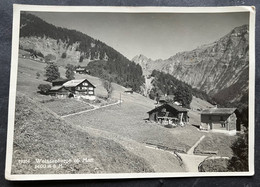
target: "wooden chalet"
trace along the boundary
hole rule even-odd
[[[133,94],[133,89],[131,88],[126,88],[125,93],[132,94]]]
[[[236,134],[236,131],[241,129],[240,128],[239,124],[237,124],[237,118],[235,113],[236,109],[237,108],[211,108],[209,109],[203,110],[201,113],[201,122],[200,129],[205,130],[219,132],[226,132],[230,134]]]
[[[74,97],[82,97],[88,99],[95,99],[95,88],[96,88],[91,82],[86,79],[74,79],[76,80],[72,80],[68,81],[62,85],[66,88],[66,89],[70,91],[71,95],[72,93]]]
[[[162,104],[164,105],[159,106],[148,112],[149,116],[149,120],[152,121],[169,124],[180,125],[182,126],[189,121],[188,112],[188,110],[177,105],[169,103]]]
[[[77,67],[75,71],[76,73],[83,74],[90,74],[89,71],[89,69],[88,71],[86,67]]]

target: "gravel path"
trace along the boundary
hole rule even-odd
[[[187,152],[187,154],[179,153],[178,154],[182,159],[182,160],[187,172],[198,172],[198,168],[199,164],[205,160],[208,156],[194,155],[194,150],[198,145],[205,137],[205,135],[203,135]]]
[[[90,109],[74,113],[62,116],[60,117],[64,118],[69,117],[71,116],[80,114],[96,110],[107,107],[115,105],[122,103],[123,102],[119,100],[115,103],[114,103],[98,107],[94,105],[92,105],[88,103],[86,104],[90,105],[94,107],[93,109]]]

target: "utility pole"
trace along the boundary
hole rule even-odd
[[[120,94],[120,108],[121,106],[121,101],[122,103],[121,96],[121,91]]]

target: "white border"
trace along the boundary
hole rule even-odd
[[[13,9],[12,57],[11,66],[9,97],[8,127],[7,140],[6,163],[5,176],[7,180],[21,181],[28,180],[58,180],[81,179],[104,179],[127,178],[156,178],[179,177],[191,177],[222,176],[250,176],[254,175],[254,150],[255,116],[255,7],[244,6],[226,7],[119,7],[85,6],[49,6],[27,5],[22,5],[14,4]],[[17,76],[18,58],[19,36],[20,14],[21,11],[30,11],[53,12],[100,12],[123,13],[213,13],[248,12],[250,13],[249,28],[249,100],[249,172],[221,172],[203,173],[205,172],[197,173],[190,172],[162,173],[130,173],[108,174],[39,174],[11,175],[11,170],[13,146],[14,125],[15,113],[15,106],[16,92]]]

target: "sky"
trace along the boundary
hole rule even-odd
[[[136,14],[130,13],[88,13],[40,12],[31,12],[31,13],[56,26],[77,30],[103,42],[112,47],[131,60],[136,55],[142,54],[154,60],[157,59],[167,59],[179,52],[192,50],[202,45],[211,43],[219,39],[230,32],[234,28],[249,23],[249,13],[206,13],[202,14],[174,13],[140,13]]]

